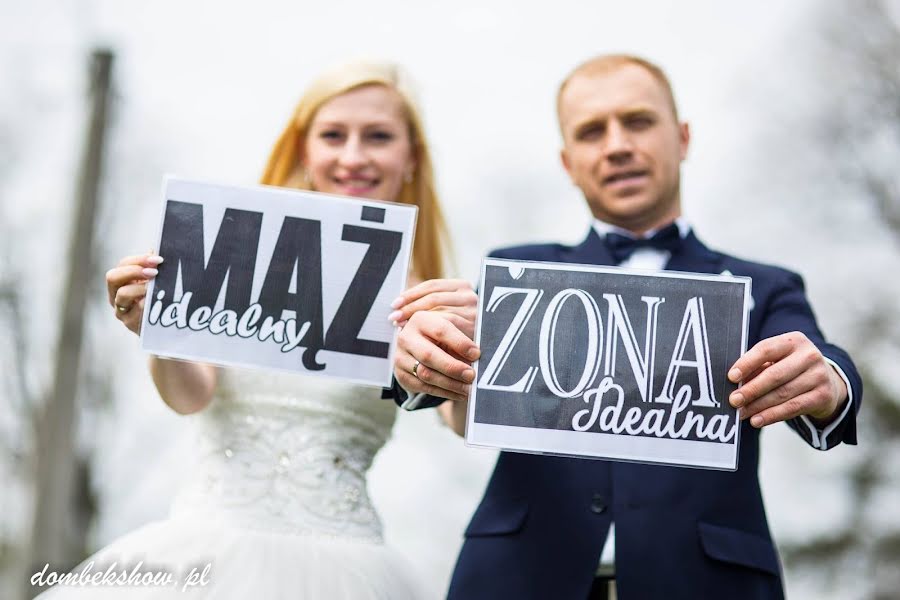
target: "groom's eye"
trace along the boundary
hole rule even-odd
[[[590,123],[578,129],[575,138],[579,141],[590,141],[598,139],[603,136],[606,127],[601,123]]]
[[[655,123],[655,120],[650,114],[643,114],[632,115],[625,120],[625,124],[629,129],[636,130],[640,130],[647,129]]]

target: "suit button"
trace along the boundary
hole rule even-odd
[[[597,514],[601,514],[606,511],[607,505],[604,497],[599,494],[595,494],[592,499],[590,509],[593,513]]]

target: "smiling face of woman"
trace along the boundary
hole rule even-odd
[[[329,193],[392,201],[397,199],[406,179],[412,175],[415,167],[414,151],[402,100],[396,92],[382,85],[367,85],[336,96],[323,104],[316,113],[307,132],[302,161],[314,190]]]

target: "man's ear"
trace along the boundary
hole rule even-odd
[[[569,176],[570,180],[574,183],[573,175],[572,174],[570,158],[568,154],[567,150],[564,145],[560,150],[560,159],[563,167]]]
[[[688,122],[684,122],[679,125],[680,158],[682,161],[686,159],[688,152],[690,137],[690,128]]]

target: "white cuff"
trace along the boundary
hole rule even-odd
[[[839,375],[846,385],[847,393],[847,400],[841,414],[823,429],[818,428],[807,415],[801,415],[799,418],[806,426],[811,434],[813,447],[823,451],[828,449],[828,437],[835,428],[841,423],[848,413],[853,403],[853,392],[848,378],[841,368],[833,361],[826,357],[825,360]]]
[[[416,410],[419,406],[422,401],[427,395],[426,393],[409,394],[409,392],[404,389],[408,396],[406,400],[400,405],[401,408],[408,411]]]

